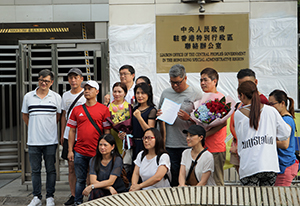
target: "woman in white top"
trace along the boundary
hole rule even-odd
[[[216,185],[216,184],[213,178],[214,166],[214,159],[212,154],[205,147],[204,149],[206,132],[202,126],[198,125],[191,125],[187,130],[183,130],[183,133],[187,134],[186,141],[187,139],[187,145],[192,148],[183,151],[182,155],[180,171],[179,176],[179,186],[184,186],[188,185],[197,186],[212,185]],[[191,165],[195,165],[193,170],[191,169]],[[196,165],[195,163],[196,160]]]
[[[170,159],[168,155],[164,145],[164,141],[159,131],[155,128],[149,128],[145,130],[143,138],[143,142],[145,149],[138,154],[136,160],[134,160],[135,166],[132,177],[132,184],[129,191],[134,191],[142,189],[150,189],[164,187],[170,187]],[[139,177],[141,177],[142,181],[139,185]]]
[[[287,140],[291,132],[291,128],[285,123],[276,109],[270,106],[261,104],[259,95],[255,83],[247,81],[241,84],[238,89],[238,95],[243,104],[241,108],[235,112],[234,119],[234,124],[236,129],[236,133],[238,141],[238,154],[240,158],[240,171],[239,169],[240,180],[243,185],[260,186],[270,186],[274,185],[279,168],[276,142],[276,138],[280,141]]]

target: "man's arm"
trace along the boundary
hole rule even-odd
[[[68,157],[69,161],[74,161],[74,157],[73,148],[75,141],[76,128],[72,128],[71,126],[69,133],[68,140]]]
[[[58,113],[56,114],[57,120],[56,118],[58,124],[59,121],[61,116],[61,115],[62,114]]]
[[[159,128],[162,136],[164,140],[165,143],[166,141],[166,133],[165,122],[160,120],[158,120],[159,122]]]
[[[208,131],[206,133],[206,137],[210,136],[214,134],[220,130],[225,126],[227,126],[227,121],[224,122],[224,123],[212,128]]]
[[[29,114],[27,113],[22,113],[22,118],[27,126],[28,126],[29,118]]]
[[[63,145],[64,139],[64,133],[66,126],[66,111],[64,110],[62,110],[61,123],[61,137],[60,142],[61,140],[61,145]]]

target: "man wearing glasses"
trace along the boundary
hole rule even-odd
[[[55,206],[54,197],[56,177],[55,161],[56,159],[56,150],[58,142],[57,129],[57,123],[60,119],[61,107],[61,99],[60,95],[50,89],[54,79],[54,73],[47,69],[41,70],[38,75],[38,87],[33,91],[29,92],[24,96],[22,108],[22,116],[25,123],[28,127],[28,139],[27,143],[28,147],[29,158],[31,169],[31,174],[33,190],[33,198],[29,206],[36,206],[42,205],[41,198],[42,200],[41,189],[42,186],[41,181],[41,168],[42,156],[44,159],[47,176],[46,187],[46,206]]]
[[[169,72],[170,81],[171,87],[164,90],[161,95],[158,108],[161,108],[163,102],[165,98],[167,98],[177,103],[181,103],[181,108],[175,121],[173,125],[164,124],[164,123],[160,121],[160,129],[162,134],[165,139],[166,144],[166,148],[170,156],[171,164],[171,169],[172,179],[171,186],[178,186],[178,179],[182,152],[187,148],[186,135],[181,132],[185,129],[188,129],[193,123],[190,119],[189,114],[193,111],[194,107],[193,102],[201,99],[202,95],[201,91],[187,84],[187,78],[185,68],[183,65],[177,64],[172,66]],[[161,110],[159,110],[158,115],[160,114]]]
[[[127,93],[125,97],[125,99],[128,103],[133,104],[134,102],[134,92],[135,82],[134,84],[135,76],[135,69],[130,65],[124,65],[120,67],[119,71],[120,81],[126,85],[127,89]],[[104,98],[104,105],[108,105],[110,102],[110,98],[109,94],[106,94]]]

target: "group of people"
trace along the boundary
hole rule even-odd
[[[33,198],[29,206],[41,205],[41,162],[44,157],[47,176],[46,191],[46,202],[48,206],[55,205],[54,198],[56,174],[55,165],[55,155],[58,142],[57,131],[57,122],[61,120],[61,135],[60,142],[63,146],[62,157],[68,161],[71,196],[65,205],[80,205],[83,201],[83,196],[89,196],[89,200],[117,193],[162,187],[196,185],[224,185],[224,173],[223,168],[226,156],[226,122],[212,128],[207,131],[193,120],[190,115],[195,108],[194,103],[202,98],[202,92],[187,83],[187,75],[183,65],[178,64],[171,67],[169,73],[171,87],[164,90],[160,97],[154,96],[150,79],[144,75],[135,80],[135,69],[130,65],[123,65],[119,70],[120,81],[113,84],[111,99],[109,94],[105,95],[103,105],[97,101],[99,86],[97,82],[92,80],[83,83],[83,78],[81,70],[73,67],[68,73],[68,79],[71,89],[63,94],[62,98],[56,93],[50,90],[54,77],[53,73],[47,69],[40,71],[38,78],[39,84],[37,88],[24,96],[22,109],[23,119],[28,127],[28,145],[29,159],[32,172]],[[239,85],[237,91],[241,102],[236,104],[235,111],[230,120],[230,129],[234,138],[231,149],[231,160],[240,176],[240,180],[243,185],[269,185],[290,186],[292,179],[297,175],[299,164],[295,154],[295,144],[294,102],[282,90],[274,90],[269,96],[269,100],[257,91],[257,80],[254,72],[250,69],[242,69],[237,74]],[[217,71],[212,68],[206,68],[201,71],[200,84],[203,92],[216,94],[221,99],[224,95],[217,91],[219,76]],[[156,118],[164,112],[161,108],[166,98],[182,105],[172,126]]]

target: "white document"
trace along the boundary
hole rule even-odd
[[[162,113],[163,114],[159,116],[156,118],[167,123],[170,125],[174,125],[173,124],[176,119],[178,115],[176,114],[179,112],[181,105],[167,98],[165,98],[161,107]]]

